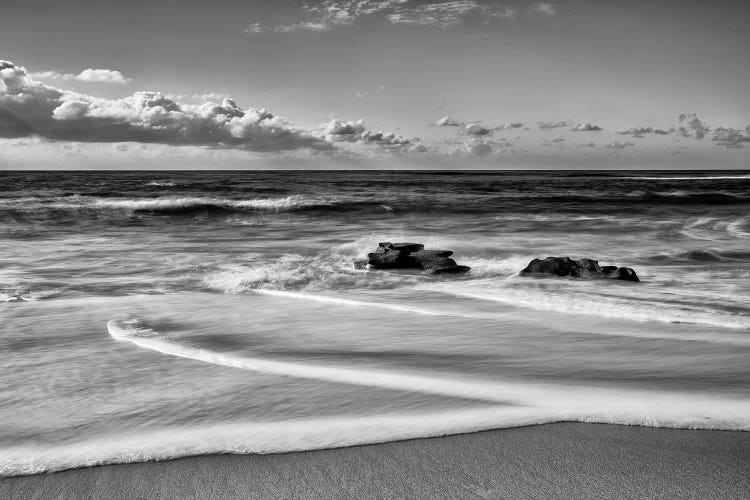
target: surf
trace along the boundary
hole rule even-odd
[[[399,370],[383,370],[309,363],[291,362],[264,358],[240,356],[188,345],[148,328],[136,318],[110,320],[107,324],[108,333],[116,340],[129,342],[139,347],[174,356],[245,370],[328,382],[412,392],[474,400],[514,407],[535,408],[547,415],[555,415],[558,421],[571,420],[586,422],[613,423],[715,429],[750,430],[750,401],[714,396],[710,394],[694,394],[636,389],[586,387],[528,382],[485,380],[452,374],[429,373],[425,374]]]

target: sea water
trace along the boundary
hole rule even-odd
[[[750,430],[750,174],[746,172],[211,172],[0,172],[0,475],[27,474],[88,465],[162,459],[205,453],[266,453],[324,448],[559,421],[578,421],[688,428]],[[431,276],[418,272],[369,270],[365,256],[383,241],[424,243],[428,249],[452,250],[456,261],[473,269],[463,276]],[[587,257],[636,270],[640,283],[518,276],[529,260],[549,256]]]

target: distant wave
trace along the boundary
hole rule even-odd
[[[48,198],[35,197],[0,200],[0,209],[22,212],[37,212],[47,210],[98,211],[124,211],[136,213],[145,213],[171,215],[187,215],[197,213],[215,213],[220,214],[250,212],[291,212],[312,209],[326,210],[347,209],[363,205],[356,202],[348,202],[332,197],[321,197],[297,195],[278,198],[261,198],[239,199],[214,197],[174,196],[151,198],[126,198],[92,197],[75,195],[66,197]]]
[[[672,176],[667,175],[659,177],[637,176],[621,177],[617,177],[618,179],[641,180],[667,181],[678,180],[682,181],[687,180],[750,180],[750,175],[722,176]]]
[[[94,208],[131,210],[135,212],[146,212],[168,214],[185,214],[197,212],[224,212],[247,211],[290,211],[315,207],[329,207],[336,206],[339,202],[332,198],[310,198],[302,196],[290,196],[282,198],[265,198],[238,200],[234,199],[203,197],[172,197],[148,199],[130,199],[122,200],[100,199],[86,206]]]
[[[750,250],[743,251],[741,250],[727,250],[716,248],[710,248],[703,250],[690,250],[661,254],[650,257],[648,261],[653,263],[662,264],[704,263],[725,262],[741,262],[745,263],[750,262]]]
[[[743,239],[750,238],[750,232],[746,231],[750,228],[750,217],[746,216],[735,220],[725,217],[700,217],[691,219],[685,222],[680,232],[683,235],[695,240],[714,241],[718,236],[717,232],[725,233],[734,238]]]
[[[750,215],[739,219],[728,224],[726,228],[727,232],[732,236],[739,238],[750,238],[750,231],[746,231],[745,229],[750,230]]]

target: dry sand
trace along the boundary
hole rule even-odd
[[[212,499],[235,498],[676,498],[750,498],[750,432],[676,430],[592,424],[564,423],[348,448],[274,455],[220,455],[193,457],[170,461],[106,466],[0,480],[0,499],[94,498],[99,499],[137,498]]]

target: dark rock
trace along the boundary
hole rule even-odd
[[[446,268],[452,268],[457,266],[456,262],[448,256],[453,255],[452,251],[421,250],[409,254],[409,258],[421,268],[430,270]]]
[[[434,269],[431,274],[461,274],[470,271],[470,267],[459,265],[455,265],[457,266],[442,268]]]
[[[374,268],[383,269],[420,269],[430,271],[435,274],[467,273],[471,269],[466,266],[460,266],[450,257],[454,252],[443,250],[424,250],[424,245],[415,243],[395,243],[385,242],[379,244],[379,248],[375,252],[368,254],[368,264]]]
[[[394,250],[398,250],[403,251],[407,253],[415,252],[424,250],[424,245],[415,243],[397,243],[383,242],[379,243],[379,247],[378,251]]]
[[[568,257],[547,257],[545,260],[537,259],[532,260],[527,267],[520,272],[521,275],[536,274],[542,274],[560,276],[566,276],[590,279],[613,279],[631,281],[636,282],[640,280],[634,270],[630,268],[613,266],[600,266],[596,260],[586,258],[577,260],[573,260]]]

